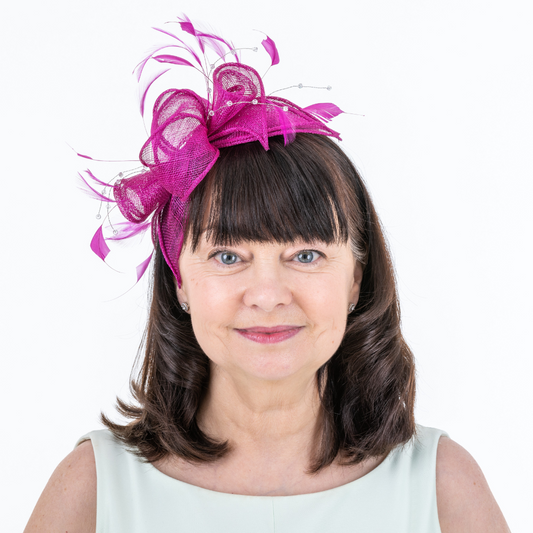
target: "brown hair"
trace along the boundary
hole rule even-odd
[[[296,240],[350,243],[355,256],[364,268],[359,300],[354,312],[348,315],[345,335],[338,350],[317,372],[317,383],[322,405],[322,431],[310,472],[316,472],[339,458],[346,464],[355,464],[371,456],[379,456],[408,441],[414,434],[415,373],[413,357],[400,332],[400,315],[393,267],[380,223],[362,179],[348,158],[335,142],[324,136],[299,133],[294,142],[285,146],[281,137],[270,138],[270,150],[265,151],[258,142],[222,149],[216,165],[190,196],[185,244],[195,250],[203,232],[215,244],[229,245],[244,241],[289,243]],[[198,427],[197,414],[209,382],[210,362],[196,341],[189,315],[180,308],[176,294],[176,280],[156,245],[150,314],[143,342],[145,352],[141,372],[130,384],[137,405],[127,404],[117,397],[118,411],[133,421],[126,425],[115,424],[102,413],[103,423],[139,456],[151,462],[172,454],[197,462],[215,461],[230,450],[229,443],[214,441]]]

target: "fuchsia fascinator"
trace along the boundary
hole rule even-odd
[[[240,62],[237,48],[217,35],[198,31],[186,16],[178,18],[182,31],[192,36],[200,54],[184,40],[165,30],[154,28],[174,39],[173,44],[160,47],[145,58],[135,69],[139,82],[145,66],[150,59],[164,65],[194,67],[204,75],[207,86],[207,99],[188,89],[168,89],[159,96],[154,105],[150,136],[141,149],[139,158],[144,168],[126,177],[121,173],[113,184],[107,184],[97,179],[89,170],[85,174],[94,182],[105,187],[102,193],[98,192],[82,177],[94,196],[109,205],[115,203],[127,221],[115,227],[112,236],[104,238],[103,223],[92,238],[91,248],[104,262],[110,250],[106,241],[127,239],[151,227],[153,241],[158,241],[167,263],[181,286],[178,262],[183,242],[189,196],[217,161],[220,148],[259,140],[265,150],[269,150],[268,137],[282,135],[288,145],[299,131],[340,138],[338,133],[328,128],[325,123],[342,112],[336,105],[327,103],[301,108],[286,99],[266,95],[261,77],[253,68]],[[270,56],[272,66],[280,61],[274,41],[267,37],[261,43]],[[165,68],[150,79],[141,97],[141,114],[147,92],[154,81],[170,69]],[[179,55],[159,54],[163,48],[176,48],[187,53],[187,60]],[[210,48],[218,57],[219,66],[208,64],[205,48]],[[151,255],[137,267],[137,279],[141,277],[150,262]],[[229,55],[235,62],[224,62]],[[112,196],[107,193],[107,188],[112,189]]]

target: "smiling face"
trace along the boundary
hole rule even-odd
[[[329,244],[299,241],[292,244],[244,242],[231,246],[215,246],[202,237],[196,251],[187,246],[182,252],[179,263],[183,283],[178,292],[179,301],[189,303],[192,325],[199,345],[213,363],[237,379],[281,380],[298,377],[308,379],[335,353],[344,335],[349,305],[357,302],[362,274],[362,269],[347,244]]]
[[[285,145],[283,137],[271,137],[267,151],[257,142],[238,145],[221,150],[219,158],[207,176],[192,192],[187,207],[187,224],[184,229],[185,241],[179,257],[179,269],[182,283],[178,291],[179,302],[189,304],[193,330],[199,345],[218,370],[222,369],[230,373],[232,379],[240,378],[276,381],[297,377],[309,380],[338,349],[345,332],[349,305],[357,303],[365,255],[359,230],[362,218],[358,195],[359,179],[354,168],[333,141],[320,135],[299,134],[292,143]]]

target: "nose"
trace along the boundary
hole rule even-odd
[[[270,265],[255,265],[249,269],[249,274],[246,288],[244,292],[243,301],[246,306],[251,307],[256,307],[266,312],[271,312],[279,305],[289,305],[293,299],[292,291],[288,285],[288,281],[281,265],[268,264]]]

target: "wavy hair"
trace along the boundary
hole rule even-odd
[[[355,257],[363,265],[363,275],[357,307],[347,318],[345,334],[337,351],[315,374],[322,407],[320,434],[309,473],[315,473],[338,459],[344,464],[356,464],[371,456],[381,456],[409,440],[414,434],[415,369],[413,355],[401,335],[399,306],[393,265],[380,222],[362,179],[349,159],[334,141],[322,135],[298,134],[294,142],[286,146],[280,137],[270,138],[270,149],[266,152],[257,141],[222,149],[216,164],[190,196],[184,244],[196,250],[203,232],[214,245],[230,245],[244,241],[290,243],[301,237],[304,241],[319,240],[328,243],[349,243]],[[180,308],[176,293],[176,281],[156,243],[149,319],[139,353],[143,359],[139,373],[130,383],[135,403],[129,404],[117,398],[117,411],[132,421],[123,425],[115,423],[102,413],[102,422],[138,456],[151,463],[172,454],[193,462],[214,462],[230,451],[230,443],[216,441],[199,428],[197,416],[209,383],[210,361],[196,340],[189,315]]]

